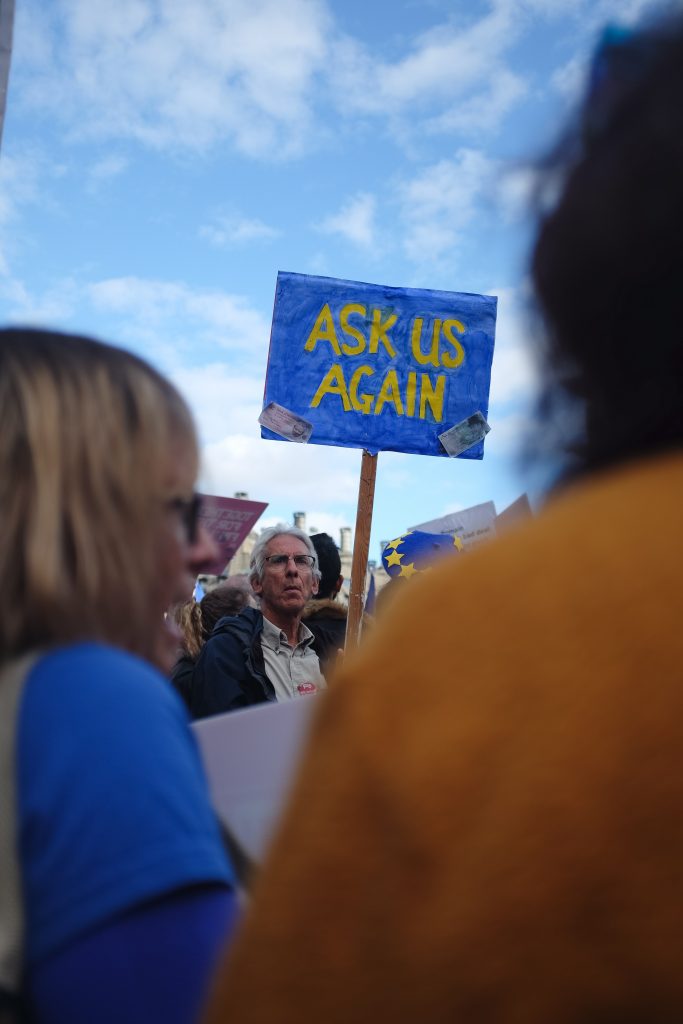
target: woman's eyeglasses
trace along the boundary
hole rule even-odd
[[[202,506],[202,496],[196,493],[190,499],[186,499],[178,497],[170,499],[166,502],[167,507],[178,514],[185,530],[186,537],[188,544],[194,544],[197,540],[199,518]]]

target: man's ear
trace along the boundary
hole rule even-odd
[[[343,584],[344,580],[344,576],[340,575],[334,585],[333,590],[333,595],[338,594]]]
[[[314,577],[311,582],[311,592],[312,596],[317,595],[319,588],[319,580]]]
[[[254,593],[259,597],[262,592],[262,584],[260,580],[254,578],[253,582],[250,580],[251,587]]]

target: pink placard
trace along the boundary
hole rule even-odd
[[[202,506],[200,514],[200,521],[220,547],[220,554],[216,561],[204,571],[210,574],[220,575],[243,541],[251,531],[263,512],[267,507],[267,503],[244,499],[202,494]]]

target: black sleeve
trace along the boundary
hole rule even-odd
[[[191,685],[193,672],[195,664],[195,660],[188,655],[181,655],[171,671],[170,680],[173,686],[182,698],[189,709],[190,703]]]
[[[314,637],[312,647],[318,656],[323,674],[331,671],[336,662],[339,650],[345,647],[346,619],[321,620],[311,619],[305,620],[305,625],[310,629]]]

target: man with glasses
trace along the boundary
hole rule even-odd
[[[309,599],[318,592],[320,573],[316,551],[308,535],[296,527],[281,525],[265,531],[255,545],[250,564],[250,583],[260,602],[260,609],[246,608],[238,615],[226,617],[218,621],[196,664],[191,682],[190,707],[194,718],[200,718],[266,701],[280,701],[314,693],[326,686],[317,657],[312,647],[313,634],[301,621],[302,613]]]

